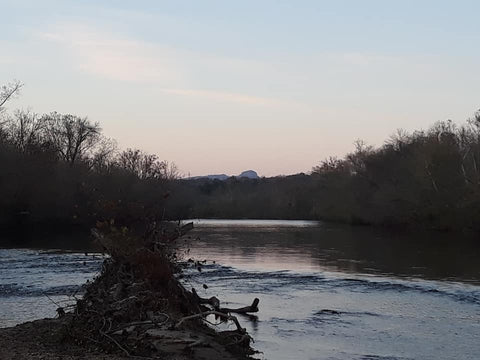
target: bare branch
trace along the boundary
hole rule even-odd
[[[23,84],[18,81],[14,81],[14,82],[4,85],[0,87],[0,110],[6,102],[10,99],[16,94],[18,94],[20,90],[23,86]]]
[[[222,318],[229,319],[227,320],[232,320],[235,324],[239,333],[244,334],[246,333],[246,329],[241,327],[241,326],[238,320],[235,316],[229,315],[228,314],[213,310],[209,311],[207,311],[200,313],[188,316],[182,318],[175,324],[175,328],[177,328],[183,323],[186,321],[193,320],[193,319],[202,318],[208,315],[216,315]]]

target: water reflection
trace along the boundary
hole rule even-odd
[[[434,232],[396,232],[366,227],[356,227],[310,222],[294,222],[282,221],[270,222],[254,221],[252,227],[245,219],[241,225],[224,221],[216,222],[211,220],[207,222],[198,222],[190,237],[188,244],[191,256],[212,260],[246,269],[269,270],[318,271],[341,271],[345,272],[390,275],[402,277],[417,277],[429,279],[468,282],[480,285],[480,265],[478,261],[480,254],[480,243],[474,235],[462,234],[450,234]]]
[[[480,311],[480,287],[465,282],[480,284],[479,245],[474,237],[433,233],[394,233],[377,229],[316,223],[267,222],[217,223],[210,221],[206,224],[199,222],[187,241],[187,257],[216,260],[216,265],[210,262],[203,264],[201,273],[196,267],[186,268],[183,280],[188,287],[195,287],[203,297],[218,296],[228,307],[239,307],[250,303],[257,296],[260,300],[260,310],[252,321],[242,318],[242,324],[255,339],[254,347],[264,353],[257,356],[262,359],[336,359],[340,360],[363,359],[402,359],[447,360],[454,359],[477,360],[480,349],[478,340]],[[32,250],[2,249],[0,256],[0,327],[55,314],[56,307],[44,294],[59,302],[100,270],[101,258],[81,253],[40,252]],[[416,279],[398,279],[399,275]]]
[[[364,359],[399,359],[448,360],[455,358],[476,360],[480,351],[478,339],[479,330],[480,302],[480,274],[478,260],[479,248],[474,238],[435,233],[396,233],[365,227],[351,227],[325,224],[297,227],[285,222],[280,226],[255,222],[255,226],[214,224],[210,221],[206,227],[198,224],[189,241],[190,251],[187,255],[199,259],[217,260],[215,264],[208,262],[200,273],[192,267],[184,280],[188,286],[197,288],[205,298],[214,295],[234,307],[250,303],[255,296],[261,299],[257,322],[241,321],[255,340],[254,347],[262,352],[259,359],[335,359],[339,360]],[[208,289],[203,289],[201,284],[208,284]]]

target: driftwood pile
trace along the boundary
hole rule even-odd
[[[142,236],[134,235],[127,228],[119,228],[110,223],[100,225],[93,233],[102,248],[110,257],[105,260],[101,273],[94,281],[87,285],[83,298],[78,300],[72,313],[58,315],[72,317],[68,330],[68,337],[79,344],[118,353],[131,357],[156,358],[167,358],[176,354],[190,354],[202,348],[208,358],[209,350],[212,357],[224,357],[223,353],[232,353],[241,358],[253,353],[250,344],[251,338],[232,313],[246,314],[258,311],[259,300],[255,299],[251,305],[237,309],[221,307],[220,301],[215,297],[207,299],[199,297],[195,289],[188,291],[178,280],[179,268],[174,244],[176,239],[193,227],[191,224],[181,227],[168,224],[152,225]],[[224,322],[231,321],[236,325],[234,330],[219,332],[206,325],[209,314]]]

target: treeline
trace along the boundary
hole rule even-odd
[[[361,141],[355,142],[355,150],[341,159],[331,158],[322,161],[309,175],[301,174],[291,176],[257,179],[242,179],[232,178],[225,181],[203,179],[195,180],[182,180],[176,184],[178,193],[189,195],[173,199],[176,209],[182,209],[182,216],[205,218],[268,218],[291,219],[320,219],[350,223],[392,226],[410,226],[445,230],[454,229],[480,229],[480,138],[480,112],[460,127],[449,121],[439,122],[427,130],[410,133],[399,131],[380,147],[375,149]]]
[[[382,147],[375,149],[357,141],[355,151],[342,159],[330,158],[313,169],[312,175],[319,186],[317,200],[314,210],[315,216],[361,224],[402,225],[412,225],[444,230],[459,229],[480,229],[480,113],[478,112],[462,126],[457,126],[451,120],[439,122],[426,131],[417,131],[410,133],[399,131],[388,140]]]
[[[46,228],[53,230],[75,226],[88,229],[98,221],[112,220],[127,224],[143,221],[150,217],[164,217],[165,200],[168,195],[169,183],[178,176],[174,165],[137,149],[118,150],[114,141],[105,137],[98,123],[92,122],[87,118],[68,114],[53,113],[41,115],[22,110],[7,112],[2,106],[22,88],[19,82],[0,88],[0,229],[20,230]]]
[[[445,230],[454,229],[480,229],[480,112],[460,126],[448,121],[439,122],[427,130],[411,132],[399,131],[381,146],[375,149],[361,141],[356,141],[354,151],[341,158],[329,158],[323,161],[308,174],[255,179],[233,177],[224,181],[204,179],[180,179],[174,165],[136,149],[118,150],[114,141],[105,137],[99,125],[86,118],[73,115],[54,113],[39,115],[29,111],[18,110],[10,113],[3,109],[4,104],[17,93],[22,85],[15,83],[0,88],[0,228],[32,228],[44,226],[50,228],[78,226],[88,229],[98,221],[112,220],[129,225],[154,219],[218,218],[297,219],[321,219],[348,223],[393,226],[415,226]]]
[[[299,174],[290,176],[253,179],[232,177],[226,180],[211,180],[206,178],[193,180],[178,180],[173,189],[174,196],[170,201],[171,208],[176,211],[176,216],[184,218],[263,219],[315,219],[313,210],[318,193],[316,184],[311,175]]]

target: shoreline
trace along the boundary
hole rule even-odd
[[[122,358],[218,360],[223,359],[249,359],[255,352],[250,346],[251,337],[237,324],[236,331],[217,331],[203,322],[210,310],[196,294],[193,288],[191,293],[181,284],[175,275],[181,272],[176,254],[176,246],[172,243],[193,227],[187,224],[181,227],[153,223],[152,228],[140,229],[134,234],[126,227],[117,227],[111,222],[99,224],[92,232],[97,242],[109,257],[103,261],[101,271],[85,288],[85,294],[72,305],[57,305],[57,317],[53,319],[43,319],[0,330],[0,359],[99,359]],[[213,303],[214,311],[228,319],[236,320],[227,308],[220,314],[220,301]],[[259,311],[256,306],[250,311]]]
[[[148,359],[183,360],[191,359],[196,360],[244,360],[253,358],[239,352],[229,351],[222,336],[214,330],[203,325],[196,326],[187,330],[170,331],[167,336],[164,331],[161,335],[159,330],[157,336],[158,347],[162,349],[161,353],[153,357],[128,356],[120,351],[107,351],[101,344],[95,345],[93,341],[88,342],[88,338],[84,343],[74,342],[68,338],[68,328],[70,320],[68,316],[64,318],[45,318],[19,324],[12,327],[0,328],[0,360],[21,360],[25,359],[40,360],[60,359],[65,360],[77,360],[81,359],[104,360],[141,358]],[[189,339],[202,340],[202,345],[193,346]],[[151,337],[155,337],[153,331]]]
[[[0,328],[0,358],[7,360],[17,360],[30,359],[34,360],[61,359],[68,360],[87,359],[98,360],[102,359],[107,360],[120,359],[124,357],[113,354],[107,354],[92,349],[88,349],[72,343],[63,341],[62,331],[65,324],[61,319],[50,319],[46,318],[23,323],[17,325],[12,327]]]

